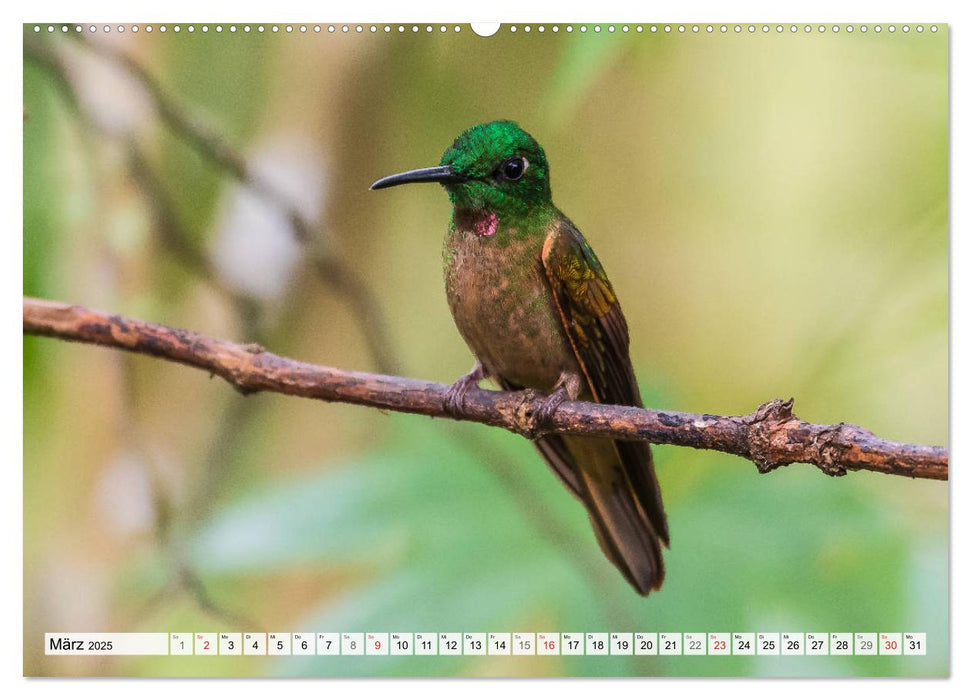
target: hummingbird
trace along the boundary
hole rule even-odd
[[[629,352],[629,329],[613,288],[599,260],[581,232],[552,202],[549,163],[540,144],[513,121],[500,120],[474,126],[462,133],[444,153],[438,165],[383,177],[371,185],[372,191],[408,183],[440,183],[453,206],[443,252],[446,294],[455,324],[477,361],[471,371],[453,383],[446,394],[445,409],[459,414],[467,391],[489,377],[505,390],[532,390],[546,396],[534,418],[536,425],[548,424],[561,402],[575,400],[643,407]],[[541,456],[587,511],[601,549],[635,590],[644,596],[661,587],[664,577],[662,546],[669,547],[668,528],[649,443],[547,433],[533,441]]]

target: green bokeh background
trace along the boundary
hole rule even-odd
[[[945,445],[948,441],[948,123],[947,32],[706,33],[594,31],[502,31],[490,38],[421,29],[306,33],[156,32],[77,38],[24,29],[24,294],[79,303],[246,342],[252,328],[210,281],[193,273],[162,242],[148,199],[127,168],[126,142],[143,148],[194,247],[212,255],[241,187],[161,123],[135,83],[91,44],[133,57],[195,119],[250,159],[312,165],[316,243],[354,269],[381,303],[402,374],[449,383],[473,362],[453,326],[442,289],[440,248],[448,216],[447,199],[436,186],[368,192],[370,181],[394,171],[434,164],[461,129],[494,118],[513,118],[542,142],[551,162],[554,199],[585,233],[611,276],[629,321],[635,365],[647,406],[711,413],[744,414],[770,398],[795,396],[798,415],[815,423],[850,421],[896,441]],[[600,553],[584,513],[523,439],[494,429],[270,395],[240,396],[218,380],[176,365],[46,339],[24,338],[24,665],[28,675],[945,675],[948,667],[948,485],[858,472],[836,480],[800,464],[761,477],[749,462],[719,453],[659,446],[655,452],[673,537],[664,589],[644,600],[635,595]],[[44,631],[753,631],[914,631],[928,634],[927,657],[287,657],[53,658],[41,653]],[[358,316],[299,256],[260,305],[261,341],[275,352],[341,368],[374,370]],[[267,226],[253,251],[236,251],[256,277],[263,252],[293,245],[285,226]],[[62,57],[81,102],[74,106],[36,55],[38,48]],[[117,113],[128,126],[105,130]]]

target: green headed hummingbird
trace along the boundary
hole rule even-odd
[[[454,208],[444,248],[446,292],[455,323],[478,361],[472,371],[451,385],[445,404],[453,412],[460,410],[464,394],[484,378],[493,378],[505,390],[533,389],[548,395],[535,419],[541,425],[549,420],[559,404],[568,399],[632,406],[643,406],[630,359],[628,327],[611,284],[595,254],[576,226],[552,202],[548,164],[543,148],[513,121],[497,121],[468,128],[445,152],[438,166],[404,172],[377,180],[370,189],[379,189],[407,183],[434,182],[443,185]],[[648,443],[566,435],[548,434],[534,441],[542,456],[566,486],[586,508],[603,552],[642,596],[660,587],[665,576],[661,545],[667,546],[670,536]]]

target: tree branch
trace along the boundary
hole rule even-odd
[[[329,368],[277,356],[256,345],[244,345],[59,302],[23,298],[23,332],[112,347],[161,358],[202,369],[219,376],[244,393],[264,391],[436,417],[447,417],[500,427],[533,439],[539,434],[534,418],[543,398],[533,392],[499,392],[473,389],[467,394],[463,410],[457,415],[450,414],[443,405],[447,386],[431,382]],[[946,448],[906,444],[879,438],[862,428],[849,424],[822,425],[803,422],[792,413],[793,402],[776,399],[743,416],[721,416],[564,401],[553,416],[549,432],[627,439],[643,439],[649,442],[720,451],[752,460],[762,473],[796,462],[813,464],[829,475],[840,476],[852,469],[947,481],[949,456]]]

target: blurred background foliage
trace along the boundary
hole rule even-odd
[[[585,232],[609,272],[630,321],[633,357],[647,405],[698,412],[744,414],[770,398],[795,396],[798,415],[813,422],[855,422],[893,440],[948,444],[947,29],[937,34],[708,35],[508,32],[482,38],[462,32],[229,33],[24,34],[24,293],[79,303],[242,341],[257,340],[278,353],[343,368],[392,371],[449,383],[472,364],[444,303],[440,251],[449,205],[437,186],[369,193],[369,183],[388,173],[432,164],[464,127],[500,117],[517,120],[546,146],[556,201]],[[584,514],[523,440],[495,429],[267,395],[241,397],[222,383],[172,364],[44,339],[24,338],[25,671],[29,674],[314,675],[403,674],[936,675],[948,672],[948,485],[854,473],[837,480],[800,465],[759,477],[750,463],[722,454],[661,447],[656,454],[673,536],[663,591],[639,599],[601,555]],[[36,640],[52,631],[927,631],[927,657],[820,657],[60,658],[44,657]]]

